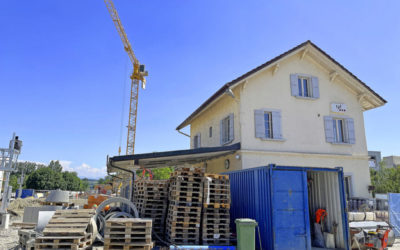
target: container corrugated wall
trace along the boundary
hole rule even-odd
[[[255,168],[250,171],[244,170],[225,173],[229,175],[231,186],[231,193],[232,205],[230,213],[231,213],[231,228],[236,229],[234,218],[250,218],[255,220],[258,222],[262,241],[262,249],[273,249],[273,241],[271,205],[269,174],[269,167],[261,167],[259,168]],[[256,244],[258,247],[259,243],[258,234],[256,234]]]
[[[306,171],[310,177],[315,179],[313,191],[309,192],[309,207],[311,215],[315,214],[315,208],[326,208],[328,212],[328,226],[331,227],[333,222],[338,222],[337,233],[341,235],[336,237],[336,247],[349,249],[349,242],[346,243],[348,236],[348,228],[345,210],[345,202],[343,186],[343,182],[340,182],[340,175],[342,178],[342,170],[338,169],[309,168],[293,167],[287,167],[270,165],[270,166],[254,168],[224,173],[229,175],[230,179],[232,204],[231,207],[231,225],[233,230],[237,229],[234,222],[235,218],[250,218],[255,220],[259,223],[262,245],[263,249],[274,249],[274,235],[272,221],[272,212],[273,204],[271,204],[270,170],[276,169],[281,170],[299,170]],[[257,249],[259,242],[258,235],[256,234],[256,243]]]
[[[332,232],[333,223],[337,223],[337,231],[335,239],[336,247],[345,248],[345,244],[343,234],[342,214],[341,211],[342,210],[340,202],[339,183],[338,172],[309,171],[308,174],[309,182],[312,187],[309,192],[309,207],[313,221],[316,210],[321,208],[327,210],[327,216],[325,219],[325,225],[328,231]]]

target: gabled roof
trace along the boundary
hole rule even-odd
[[[383,103],[386,103],[387,101],[374,91],[362,81],[353,74],[329,55],[309,40],[295,47],[255,68],[235,79],[229,82],[224,85],[216,92],[209,98],[198,108],[177,127],[176,130],[179,130],[189,125],[193,118],[197,116],[201,112],[205,109],[213,102],[225,93],[228,89],[236,84],[241,82],[252,75],[269,66],[273,65],[281,59],[297,51],[301,50],[308,45],[312,46],[314,48],[336,65],[348,74],[377,98]]]

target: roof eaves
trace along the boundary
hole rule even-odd
[[[309,40],[302,43],[295,47],[291,49],[272,59],[248,72],[233,80],[225,84],[216,92],[202,104],[188,117],[175,129],[179,130],[187,126],[191,120],[210,104],[225,92],[228,88],[250,76],[268,66],[274,63],[282,58],[303,47],[309,44],[333,62],[343,70],[355,79],[371,92],[379,99],[384,103],[387,103],[387,101],[374,91],[366,84],[357,77],[346,68],[334,59],[328,54]]]

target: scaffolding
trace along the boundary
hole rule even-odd
[[[0,186],[0,191],[2,191],[2,200],[0,210],[0,214],[7,214],[7,209],[11,196],[12,188],[9,184],[9,180],[11,172],[17,171],[17,164],[18,157],[21,151],[22,143],[19,139],[14,133],[12,138],[10,141],[8,148],[0,148],[0,171],[3,171],[3,176],[4,180],[3,191]],[[2,223],[3,225],[3,220]]]

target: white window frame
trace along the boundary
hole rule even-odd
[[[265,129],[264,127],[265,133],[265,139],[274,139],[273,131],[273,127],[272,112],[270,111],[264,111],[264,123]],[[267,135],[267,122],[265,118],[266,118],[265,115],[268,114],[268,125],[269,135]]]
[[[230,138],[229,139],[230,132],[229,130],[231,126],[230,125],[231,120],[230,118],[230,114],[222,119],[222,129],[221,134],[222,138],[221,139],[222,145],[224,145],[229,143],[233,140]]]
[[[348,130],[345,119],[340,117],[332,117],[332,119],[334,124],[333,125],[334,143],[343,143],[348,144],[349,142]],[[341,130],[339,125],[341,122]],[[340,137],[341,134],[341,139]]]
[[[297,85],[299,93],[298,96],[302,98],[313,98],[313,89],[312,85],[311,78],[310,76],[302,75],[298,75],[297,80]],[[308,95],[306,96],[303,94],[305,93],[304,88],[304,80],[308,81],[307,82],[306,87],[307,85],[307,91]],[[299,82],[300,79],[300,84]]]

